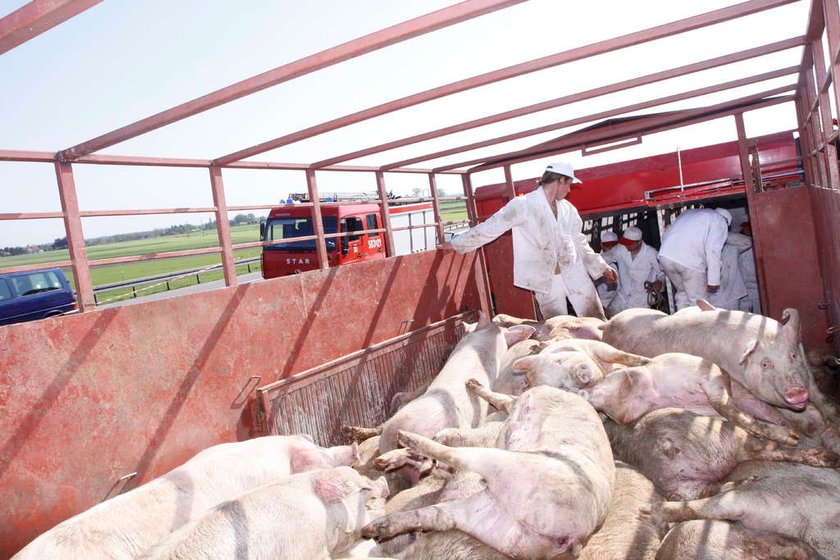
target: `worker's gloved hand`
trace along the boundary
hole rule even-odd
[[[663,284],[661,281],[657,280],[652,283],[652,289],[657,292],[661,292],[663,288]]]
[[[716,293],[719,289],[719,285],[707,285],[707,292],[710,293]]]
[[[610,267],[604,271],[603,276],[607,281],[609,283],[616,283],[618,280],[618,274],[616,270]]]
[[[454,251],[454,247],[452,246],[451,242],[446,242],[441,244],[439,244],[436,249],[444,252],[450,252]]]

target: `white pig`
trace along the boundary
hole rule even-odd
[[[796,445],[799,435],[797,431],[760,421],[739,409],[732,396],[729,376],[709,360],[682,353],[665,353],[652,358],[646,365],[613,371],[600,382],[589,388],[581,389],[578,393],[598,410],[605,413],[616,422],[624,424],[637,420],[650,411],[670,407],[677,407],[707,415],[719,414],[744,429],[756,435],[789,445]]]
[[[267,436],[241,442],[220,444],[202,451],[181,466],[133,490],[105,501],[63,522],[41,535],[14,556],[14,560],[42,560],[46,558],[132,559],[183,525],[199,517],[218,504],[275,479],[292,473],[351,464],[356,460],[356,446],[346,446],[322,449],[305,436]]]
[[[789,448],[753,435],[723,419],[700,415],[681,409],[666,408],[650,412],[634,423],[623,426],[605,418],[604,425],[616,457],[632,465],[656,484],[666,497],[692,499],[701,496],[708,486],[722,479],[741,462],[753,460],[796,461],[820,467],[837,467],[840,459],[836,454],[820,449]]]
[[[840,499],[840,472],[833,469],[821,469],[800,464],[753,461],[739,465],[727,478],[719,493],[708,498],[678,502],[662,502],[644,505],[642,511],[668,523],[697,519],[712,519],[737,521],[747,528],[776,533],[804,541],[825,557],[833,559],[840,557]]]
[[[538,355],[523,357],[513,365],[512,371],[518,375],[525,375],[525,386],[547,385],[573,391],[599,383],[611,371],[618,365],[629,366],[642,366],[649,362],[650,358],[628,353],[617,349],[604,342],[580,339],[571,339],[551,342]]]
[[[694,520],[678,524],[667,533],[656,556],[656,560],[681,560],[690,558],[694,560],[823,560],[825,558],[803,541],[773,533],[748,529],[739,523],[711,520]]]
[[[592,317],[579,317],[567,315],[555,316],[543,321],[537,321],[519,318],[504,314],[497,314],[492,321],[507,327],[518,325],[529,325],[536,328],[533,338],[540,341],[550,341],[577,338],[581,339],[600,340],[602,335],[603,320]]]
[[[482,314],[478,323],[468,328],[469,332],[456,346],[442,369],[429,386],[423,395],[406,404],[384,423],[379,446],[380,454],[398,448],[397,436],[401,430],[431,437],[440,430],[447,427],[477,427],[486,420],[488,406],[486,402],[469,393],[465,387],[465,381],[471,377],[479,379],[484,385],[492,385],[496,378],[501,360],[508,347],[529,337],[534,331],[533,327],[517,326],[507,329],[492,323]]]
[[[345,466],[332,469],[296,474],[256,488],[230,501],[222,503],[200,518],[179,529],[139,558],[143,560],[195,560],[231,558],[246,558],[250,560],[294,560],[308,558],[327,558],[350,547],[358,540],[361,527],[374,518],[383,514],[384,499],[388,492],[384,479],[373,481]]]
[[[517,398],[499,394],[497,403],[509,402],[509,416],[502,431],[499,449],[448,447],[418,435],[404,432],[400,434],[402,443],[414,451],[461,471],[474,471],[486,481],[486,489],[467,498],[385,516],[362,530],[364,535],[379,539],[417,530],[443,531],[458,529],[510,556],[517,558],[550,558],[575,557],[590,536],[603,522],[609,508],[615,474],[615,467],[607,438],[600,420],[592,407],[577,395],[545,386],[528,390]]]
[[[785,309],[781,323],[761,315],[735,311],[717,309],[700,300],[700,311],[681,313],[670,316],[654,310],[634,308],[621,312],[606,323],[603,340],[618,348],[650,357],[669,352],[680,352],[706,358],[719,366],[761,400],[770,404],[795,410],[803,410],[811,395],[812,377],[800,339],[799,313],[794,309]]]

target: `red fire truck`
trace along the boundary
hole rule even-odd
[[[264,246],[261,258],[263,279],[273,278],[318,269],[319,265],[310,206],[287,204],[271,210],[267,218],[260,227],[261,240],[275,243]],[[386,245],[380,208],[378,204],[341,203],[333,204],[324,204],[321,209],[323,227],[325,235],[345,233],[349,235],[325,239],[330,267],[386,257]],[[389,211],[394,234],[394,248],[388,256],[404,255],[433,248],[436,242],[434,228],[424,226],[434,223],[433,205],[429,202],[391,206]],[[304,237],[309,239],[294,241],[289,240]]]

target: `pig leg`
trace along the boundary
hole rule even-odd
[[[706,394],[712,407],[724,417],[743,429],[753,434],[781,443],[792,446],[797,444],[799,439],[799,432],[782,426],[776,426],[760,421],[738,409],[735,405],[730,390],[729,377],[714,367],[707,379],[702,382],[701,386]]]
[[[625,352],[612,347],[607,343],[596,345],[592,350],[592,357],[599,361],[604,371],[609,371],[609,366],[613,364],[621,364],[630,367],[642,366],[648,364],[651,360],[651,358]]]
[[[477,379],[469,379],[466,383],[467,390],[483,399],[498,410],[509,413],[511,405],[516,401],[516,397],[500,393],[495,393],[487,389]]]
[[[789,425],[784,415],[777,409],[771,405],[760,400],[751,393],[740,383],[730,378],[730,391],[736,407],[740,410],[756,418],[772,424],[783,426]]]
[[[447,428],[435,433],[434,440],[444,445],[456,447],[493,447],[498,439],[504,424],[503,422],[490,422],[479,428]]]
[[[383,471],[388,472],[407,466],[413,467],[421,474],[431,471],[434,465],[432,461],[411,451],[408,449],[402,448],[387,452],[374,459],[373,463],[379,469]]]
[[[382,428],[381,426],[374,428],[369,428],[354,426],[345,426],[347,425],[341,427],[341,432],[348,441],[360,442],[382,434]]]
[[[750,437],[739,451],[739,461],[758,460],[799,463],[815,467],[835,468],[840,466],[840,455],[823,449],[815,449],[781,448],[774,442],[770,442],[754,437]]]

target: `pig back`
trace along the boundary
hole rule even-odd
[[[398,448],[397,435],[401,429],[431,438],[439,431],[445,428],[467,428],[480,426],[487,417],[488,403],[467,391],[465,384],[469,378],[477,379],[483,386],[492,386],[497,376],[500,361],[507,347],[501,326],[491,325],[467,335],[458,343],[441,370],[423,394],[398,410],[384,425],[379,447],[380,454]]]

